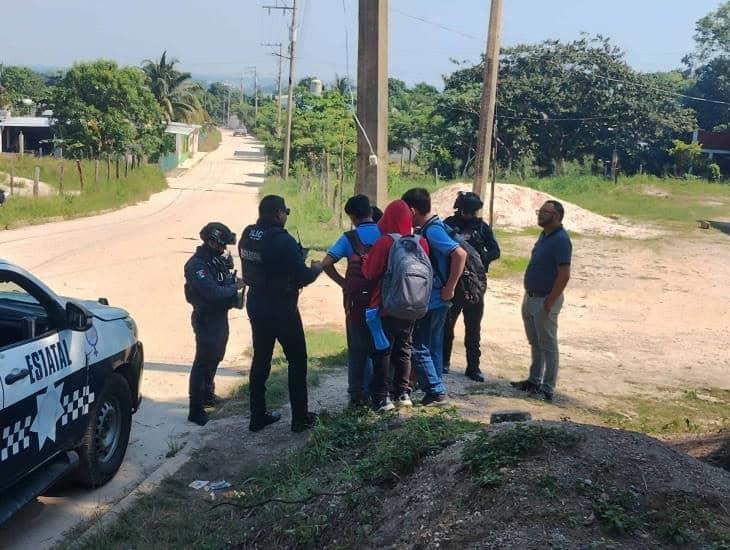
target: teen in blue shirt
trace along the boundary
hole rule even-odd
[[[370,358],[375,351],[370,333],[365,323],[360,304],[348,305],[347,288],[347,279],[337,272],[335,265],[341,258],[346,258],[348,263],[355,254],[352,241],[353,235],[342,234],[329,250],[323,262],[323,271],[345,291],[346,329],[348,348],[348,392],[352,406],[363,406],[369,403],[369,387],[372,376],[372,362]],[[366,252],[381,236],[380,230],[372,218],[372,210],[368,197],[364,195],[356,195],[348,200],[345,206],[345,210],[355,228],[354,232],[358,241]],[[367,298],[362,303],[367,306]]]

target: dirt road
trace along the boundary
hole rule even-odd
[[[146,353],[146,368],[143,384],[144,402],[134,419],[131,441],[123,467],[112,482],[97,491],[89,492],[66,489],[30,504],[0,531],[0,548],[42,548],[50,546],[63,532],[85,518],[100,512],[129,492],[164,460],[169,440],[183,444],[196,427],[187,422],[187,379],[194,352],[189,306],[183,296],[183,264],[199,243],[198,232],[207,221],[223,221],[239,234],[243,227],[255,219],[258,188],[264,180],[265,163],[262,146],[251,138],[235,138],[225,132],[222,145],[194,167],[169,181],[169,189],[152,197],[148,202],[101,216],[0,232],[0,256],[31,270],[59,294],[92,299],[107,297],[110,303],[127,309],[137,322]],[[231,314],[231,334],[224,366],[236,363],[248,345],[248,325],[242,312],[235,310]],[[241,375],[232,369],[222,368],[217,377],[219,389],[230,387],[241,379]]]

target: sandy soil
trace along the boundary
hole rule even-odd
[[[4,190],[6,195],[6,200],[12,200],[13,196],[27,197],[33,196],[33,181],[34,180],[15,176],[14,180],[13,195],[10,195],[10,187],[9,176],[3,173],[0,173],[0,189]],[[47,183],[39,181],[38,188],[38,196],[49,196],[57,193],[55,189]]]
[[[520,186],[510,184],[496,183],[494,210],[495,214],[495,226],[511,229],[521,229],[535,226],[536,217],[535,211],[547,200],[558,199],[551,195]],[[630,223],[626,220],[616,220],[597,214],[558,198],[566,210],[565,224],[574,231],[582,234],[612,236],[620,236],[625,238],[642,239],[657,237],[664,233],[660,228]],[[472,191],[472,184],[461,183],[448,186],[434,193],[432,198],[433,210],[443,217],[452,215],[455,197],[459,191]],[[490,203],[491,187],[487,193],[485,204]]]

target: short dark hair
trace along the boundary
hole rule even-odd
[[[361,220],[371,218],[371,207],[369,198],[365,195],[359,194],[348,199],[345,205],[345,213],[350,216],[354,216],[355,218]]]
[[[548,200],[547,199],[546,204],[552,204],[555,209],[559,217],[559,220],[562,221],[564,217],[565,211],[563,206],[559,201],[555,200]]]
[[[277,216],[279,212],[285,212],[289,215],[289,210],[286,206],[284,198],[276,195],[267,195],[260,201],[258,209],[260,219],[270,221],[274,220]]]
[[[429,192],[424,188],[413,188],[405,192],[401,199],[408,204],[408,206],[416,210],[420,215],[425,215],[431,212],[431,198]]]

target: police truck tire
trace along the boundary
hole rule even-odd
[[[80,460],[80,464],[75,476],[75,481],[83,487],[94,488],[105,484],[116,474],[124,459],[130,436],[132,413],[132,401],[130,389],[125,379],[120,374],[112,374],[95,402],[91,411],[88,425],[80,446],[77,450]]]

